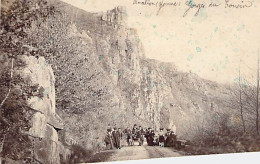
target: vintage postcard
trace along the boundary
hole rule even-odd
[[[260,151],[260,62],[260,1],[256,0],[1,0],[0,33],[0,163],[11,164],[29,163],[46,164],[64,164],[135,160],[158,158],[234,153]]]

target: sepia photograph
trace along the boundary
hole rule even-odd
[[[0,19],[0,164],[62,164],[93,163],[152,159],[176,157],[185,158],[193,156],[260,152],[260,1],[255,0],[93,0],[1,0]]]

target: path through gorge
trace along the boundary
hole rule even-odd
[[[101,159],[93,162],[105,162],[118,161],[137,160],[144,159],[159,158],[174,157],[178,157],[183,156],[186,154],[184,152],[176,150],[176,149],[168,147],[151,146],[147,146],[146,144],[142,146],[137,146],[137,144],[136,142],[134,146],[124,146],[120,149],[115,150],[111,150],[103,151],[97,154],[96,157],[97,158],[98,158],[105,155],[103,154],[110,154],[109,157],[102,160]]]
[[[115,152],[108,161],[117,161],[134,160],[145,159],[156,158],[173,157],[177,157],[182,156],[185,154],[183,153],[171,148],[164,148],[157,146],[131,146],[129,147],[124,147],[121,149],[120,150],[116,150]]]

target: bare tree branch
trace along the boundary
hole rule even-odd
[[[1,109],[7,99],[8,99],[11,92],[11,89],[12,85],[11,85],[13,77],[14,65],[14,58],[12,58],[11,61],[11,66],[10,81],[9,88],[7,93],[5,97],[2,101],[0,105],[0,109]]]

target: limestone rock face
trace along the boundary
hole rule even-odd
[[[98,14],[101,15],[101,20],[113,24],[117,26],[124,26],[126,25],[127,17],[126,8],[122,6],[119,6],[114,9],[113,10],[101,13]]]
[[[30,121],[31,126],[28,132],[27,132],[30,137],[33,147],[32,146],[34,159],[43,163],[60,163],[59,151],[59,146],[58,135],[57,131],[63,129],[63,124],[61,118],[57,114],[55,108],[55,80],[53,72],[51,66],[47,64],[44,58],[42,57],[37,58],[32,56],[21,56],[16,60],[19,60],[25,64],[24,68],[17,70],[15,70],[14,74],[18,75],[24,79],[29,79],[31,87],[37,85],[37,94],[31,96],[27,99],[27,103],[29,108],[34,111]]]
[[[34,119],[37,120],[35,123],[37,126],[37,123],[42,123],[46,122],[46,124],[48,124],[56,128],[61,129],[62,129],[63,125],[61,119],[56,113],[55,108],[56,108],[55,89],[55,78],[51,66],[47,63],[43,57],[39,57],[37,60],[37,58],[32,56],[28,57],[27,56],[23,56],[22,55],[21,60],[25,62],[26,67],[22,69],[19,73],[22,77],[27,78],[31,80],[32,85],[38,85],[38,87],[41,91],[42,93],[41,97],[37,96],[33,96],[28,99],[28,103],[32,109],[36,110],[37,112],[35,115]],[[41,132],[37,132],[35,133],[39,133]],[[34,128],[33,126],[32,129]]]

